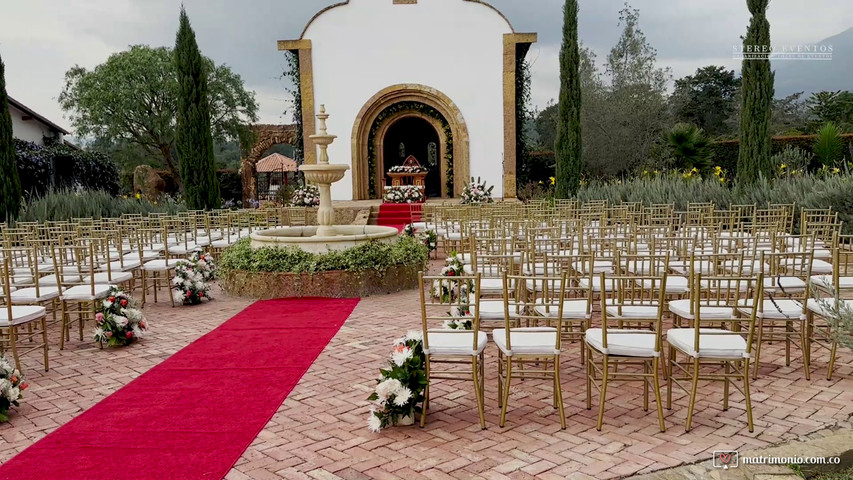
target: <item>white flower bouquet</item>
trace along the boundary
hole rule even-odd
[[[306,185],[295,190],[291,196],[290,201],[293,206],[310,207],[320,206],[320,197],[319,188],[313,185]]]
[[[424,167],[420,166],[408,165],[398,165],[390,168],[388,172],[391,173],[401,173],[412,174],[427,173],[428,169]]]
[[[142,337],[149,327],[146,318],[138,308],[135,301],[126,293],[112,286],[107,298],[101,304],[98,311],[95,315],[96,326],[93,336],[94,340],[101,344],[106,343],[110,346],[123,346],[131,343],[137,339]]]
[[[388,186],[384,187],[384,196],[383,198],[386,203],[395,203],[399,204],[404,203],[421,203],[425,201],[425,196],[423,187],[411,185],[404,186]]]
[[[410,331],[406,336],[396,340],[389,361],[389,368],[380,370],[382,377],[378,381],[374,392],[367,399],[378,404],[371,407],[368,422],[368,427],[372,432],[377,432],[386,427],[393,425],[409,425],[413,423],[415,414],[422,412],[422,404],[427,383],[425,368],[425,357],[422,346],[422,333],[418,331]]]
[[[29,386],[24,380],[22,374],[4,357],[0,354],[0,422],[5,422],[9,420],[8,411],[11,406],[19,406],[19,400],[23,397],[22,392]]]
[[[209,282],[215,279],[215,271],[216,267],[210,254],[208,253],[194,252],[189,259],[180,261],[175,269],[175,276],[172,281],[173,294],[175,302],[194,305],[199,304],[204,298],[211,299],[209,294],[210,286]]]
[[[461,204],[472,204],[493,203],[492,193],[494,186],[487,186],[486,182],[481,180],[479,177],[475,180],[472,176],[470,183],[466,185],[461,196]]]

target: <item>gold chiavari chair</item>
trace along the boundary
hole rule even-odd
[[[608,384],[617,381],[629,381],[642,382],[644,387],[644,411],[648,411],[650,382],[654,393],[658,413],[660,430],[665,431],[659,378],[662,350],[662,321],[665,305],[667,275],[665,271],[659,276],[653,274],[615,275],[599,274],[600,283],[616,283],[612,297],[601,296],[602,316],[601,328],[591,328],[586,331],[585,342],[588,358],[586,376],[586,406],[588,410],[592,408],[592,388],[596,388],[599,392],[598,431],[602,429]],[[637,328],[641,325],[649,325],[647,329]],[[641,367],[641,371],[631,371],[637,367]]]
[[[0,311],[0,352],[11,349],[16,369],[22,371],[20,357],[34,351],[42,349],[45,371],[49,371],[49,350],[47,337],[46,310],[43,306],[33,305],[13,305],[9,300],[10,296],[14,291],[12,284],[13,272],[9,257],[17,253],[6,250],[2,250],[2,270],[0,278],[4,303]],[[23,347],[18,345],[21,338],[21,334],[30,341]],[[32,343],[33,338],[40,334],[42,343]],[[27,332],[20,332],[19,328],[27,326]]]
[[[730,386],[739,389],[745,398],[748,428],[751,433],[754,429],[749,384],[749,370],[758,306],[762,298],[763,277],[761,273],[754,277],[728,276],[704,276],[699,273],[694,276],[689,305],[686,309],[682,305],[671,302],[669,308],[672,313],[692,324],[690,328],[674,328],[667,331],[666,338],[669,348],[667,364],[667,409],[671,409],[673,383],[689,395],[685,432],[691,430],[700,380],[723,382],[723,410],[727,411],[729,406]],[[705,374],[700,371],[703,365],[713,369]],[[751,304],[748,308],[744,307],[744,299],[749,299]],[[724,371],[720,374],[719,369],[722,363]],[[747,325],[745,330],[741,328],[745,321]],[[682,364],[681,356],[685,357]],[[742,387],[737,384],[742,381]]]
[[[460,380],[472,379],[481,428],[486,429],[484,410],[484,351],[488,340],[486,332],[480,331],[480,318],[476,312],[479,305],[480,275],[453,277],[429,277],[420,272],[419,277],[420,299],[426,378],[425,397],[420,422],[422,428],[425,424],[430,402],[430,383],[437,379]],[[451,320],[463,322],[470,321],[472,329],[438,329],[431,325],[447,322]],[[436,370],[435,365],[470,365],[470,372],[458,370]],[[469,310],[472,315],[465,315]]]
[[[98,283],[95,276],[99,263],[96,251],[102,241],[96,238],[77,238],[72,249],[74,253],[74,262],[60,260],[63,252],[58,252],[55,245],[52,250],[62,293],[60,297],[60,302],[62,314],[62,333],[60,341],[60,350],[64,349],[66,338],[70,335],[71,315],[76,314],[78,321],[79,339],[83,340],[84,326],[87,320],[93,320],[97,309],[97,302],[101,301],[107,297],[112,285],[105,283]],[[75,285],[63,285],[60,280],[69,274],[73,276],[75,272],[82,272],[82,283]]]
[[[762,344],[767,341],[782,340],[785,344],[785,356],[786,366],[790,366],[791,346],[798,346],[801,350],[806,379],[810,379],[809,358],[807,352],[807,305],[809,291],[806,284],[811,275],[812,252],[804,253],[773,253],[761,252],[761,262],[764,266],[763,277],[763,292],[765,296],[759,304],[756,314],[757,322],[754,370],[752,378],[756,379],[758,375]]]
[[[498,380],[501,411],[500,427],[505,427],[509,397],[513,375],[520,378],[535,378],[551,380],[554,391],[553,405],[559,412],[562,429],[566,429],[566,424],[560,379],[561,332],[562,306],[564,299],[566,277],[524,276],[513,276],[504,274],[504,328],[493,330],[493,337],[498,349]],[[545,306],[558,310],[557,318],[547,318],[548,322],[558,326],[533,326],[519,327],[519,323],[534,324],[544,318],[536,313],[536,308]],[[530,284],[534,284],[533,290],[534,294],[530,294]],[[557,287],[556,291],[552,290],[552,285]]]

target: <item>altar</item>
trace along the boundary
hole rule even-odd
[[[416,158],[410,155],[402,165],[391,167],[386,175],[391,179],[391,187],[412,186],[420,187],[420,189],[425,192],[428,169],[420,165]]]

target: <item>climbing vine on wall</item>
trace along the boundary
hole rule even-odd
[[[298,164],[302,164],[304,156],[303,122],[301,92],[300,69],[298,50],[285,51],[286,68],[282,75],[290,85],[285,87],[286,92],[293,98],[293,121],[297,125],[296,140],[294,156]]]
[[[516,66],[516,166],[517,176],[516,182],[518,186],[524,185],[530,181],[530,171],[531,151],[527,127],[534,116],[531,109],[531,80],[530,65],[525,59],[523,55],[517,55]]]
[[[390,117],[401,112],[417,112],[438,120],[441,124],[447,140],[444,159],[446,163],[446,171],[447,175],[445,188],[448,196],[453,196],[454,190],[453,157],[453,137],[449,123],[439,111],[428,105],[418,102],[411,101],[397,103],[386,108],[378,115],[371,128],[368,138],[368,167],[369,193],[372,198],[377,196],[377,188],[375,179],[377,156],[374,145],[375,136],[385,121]]]

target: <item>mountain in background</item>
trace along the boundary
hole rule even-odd
[[[775,79],[775,97],[780,98],[797,92],[804,91],[806,98],[809,93],[821,91],[853,90],[853,27],[839,34],[816,43],[820,45],[833,45],[832,61],[804,60],[780,60],[773,62],[773,68],[776,72]]]

